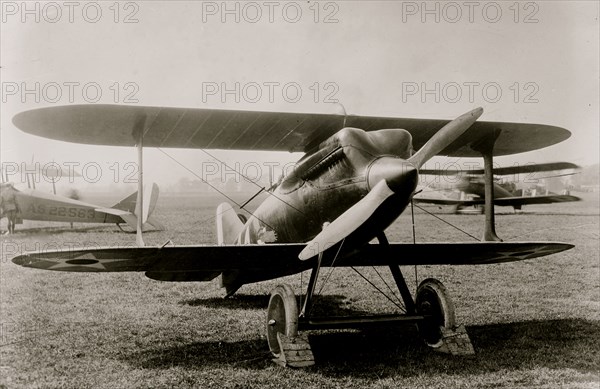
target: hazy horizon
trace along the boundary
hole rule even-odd
[[[19,2],[4,2],[1,45],[2,106],[0,159],[3,163],[52,162],[86,170],[88,181],[95,169],[101,172],[97,184],[126,183],[137,155],[132,148],[82,145],[49,140],[22,133],[10,121],[16,113],[29,109],[67,104],[92,103],[331,113],[345,109],[348,114],[451,119],[479,105],[486,109],[481,120],[542,123],[568,128],[573,134],[566,142],[533,152],[495,159],[502,166],[537,162],[568,161],[587,166],[599,162],[599,125],[598,2],[530,2],[511,7],[512,3],[476,2],[476,8],[450,7],[446,3],[432,2],[423,10],[419,2],[281,2],[273,11],[260,2],[252,10],[246,3],[222,2],[120,2],[117,10],[108,3],[70,8],[60,3],[31,3],[26,11]],[[145,150],[145,179],[171,185],[184,177],[195,178],[184,166],[201,176],[221,161],[248,174],[259,165],[263,176],[272,165],[277,170],[299,159],[301,154],[211,150],[217,161],[198,150],[164,150]],[[474,160],[436,158],[438,164],[469,163]],[[215,174],[229,174],[225,168]]]

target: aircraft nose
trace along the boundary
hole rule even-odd
[[[388,187],[397,194],[410,194],[416,189],[418,182],[418,169],[412,164],[402,159],[390,157],[383,157],[376,160],[370,167],[367,176],[368,188],[372,188],[383,179],[386,180]]]

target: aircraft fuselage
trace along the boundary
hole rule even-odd
[[[484,198],[485,196],[485,183],[483,182],[483,178],[477,178],[473,177],[462,180],[459,184],[455,185],[457,189],[469,194],[472,194]],[[494,183],[494,198],[502,198],[515,196],[512,192],[506,189],[501,185]]]
[[[62,222],[103,223],[118,223],[122,222],[121,218],[117,216],[95,211],[98,206],[56,195],[52,195],[34,190],[27,190],[23,191],[16,191],[16,199],[19,209],[18,218],[26,220],[51,221]]]
[[[303,157],[293,170],[250,217],[238,239],[238,244],[245,244],[261,242],[270,243],[307,242],[319,233],[325,224],[333,221],[364,197],[374,185],[382,179],[386,179],[389,185],[400,190],[390,200],[384,215],[379,215],[376,219],[378,226],[372,229],[373,233],[384,229],[400,215],[407,205],[416,185],[411,182],[406,186],[401,182],[395,183],[394,178],[403,168],[399,167],[412,153],[412,139],[407,131],[397,129],[368,132],[359,129],[344,128],[321,144],[318,150]],[[375,236],[365,237],[369,241]]]

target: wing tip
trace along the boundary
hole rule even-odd
[[[13,257],[11,261],[15,264],[16,264],[20,266],[26,266],[26,260],[30,258],[29,255],[25,254],[24,254]]]

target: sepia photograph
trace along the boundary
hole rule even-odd
[[[410,1],[349,0],[271,1],[227,0],[0,1],[0,388],[598,388],[600,381],[600,3],[592,0]]]

